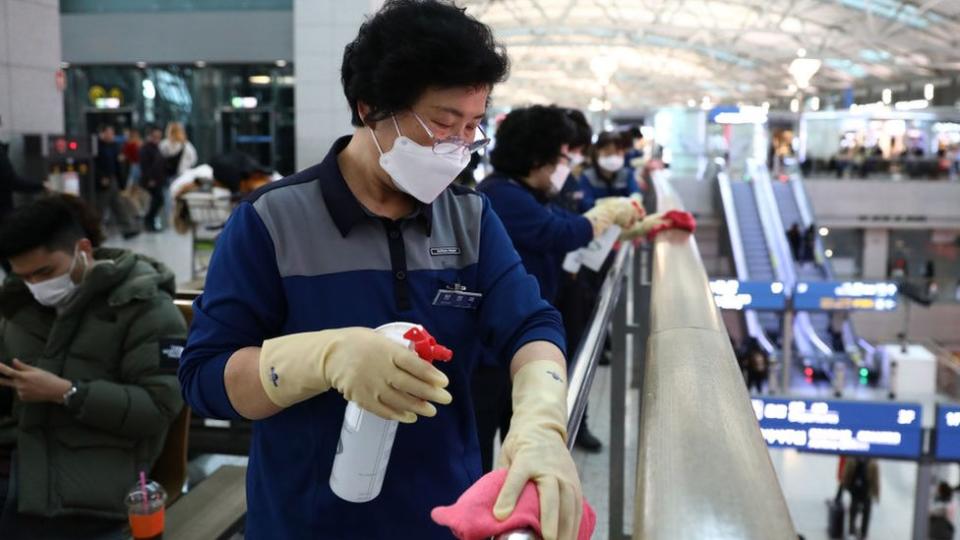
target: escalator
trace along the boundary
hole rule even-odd
[[[724,171],[716,174],[737,277],[741,281],[776,281],[773,262],[770,257],[751,184],[743,182],[731,182]],[[756,339],[768,353],[773,353],[777,348],[775,343],[780,332],[780,319],[777,313],[746,310],[744,316],[748,335]]]
[[[809,225],[802,216],[793,191],[793,186],[789,183],[776,181],[772,183],[772,188],[780,214],[782,224],[786,229],[796,222],[803,232]],[[821,281],[828,280],[829,276],[826,265],[815,262],[809,263],[803,263],[793,260],[797,281]],[[830,318],[827,312],[817,311],[806,313],[812,328],[816,335],[825,346],[832,349],[832,339],[830,331]]]
[[[869,354],[866,359],[861,351],[872,349],[867,342],[857,337],[849,317],[845,321],[839,338],[842,343],[835,343],[831,330],[831,314],[823,311],[799,312],[797,322],[809,327],[810,338],[817,342],[817,347],[824,355],[845,358],[857,369],[865,368],[872,378],[876,378],[876,364]],[[796,222],[802,231],[815,222],[798,172],[795,172],[787,182],[772,182],[771,187],[784,231]],[[820,238],[816,234],[814,249],[814,261],[805,263],[793,261],[797,281],[824,281],[833,279],[833,275]]]

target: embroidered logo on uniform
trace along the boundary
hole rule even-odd
[[[461,254],[461,248],[454,246],[449,247],[434,247],[430,248],[430,254],[433,256],[442,256],[457,255]]]
[[[158,340],[159,350],[159,360],[158,364],[161,371],[175,373],[179,366],[179,362],[185,347],[185,341],[182,339],[176,339],[162,338]]]

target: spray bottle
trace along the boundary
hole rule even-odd
[[[397,421],[384,419],[362,408],[354,402],[348,402],[329,483],[333,493],[344,500],[356,503],[369,502],[380,494],[398,425]],[[420,325],[402,322],[396,322],[377,327],[376,332],[414,351],[425,361],[451,361],[453,352],[441,345]]]

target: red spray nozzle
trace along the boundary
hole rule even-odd
[[[447,362],[451,360],[453,356],[453,352],[449,349],[441,345],[437,344],[436,340],[423,328],[415,327],[408,330],[403,337],[413,343],[414,349],[421,358],[428,362],[441,361]]]

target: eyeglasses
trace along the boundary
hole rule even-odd
[[[415,112],[411,111],[411,113],[433,140],[433,151],[437,154],[452,154],[458,151],[465,151],[469,154],[477,151],[488,145],[492,141],[478,124],[477,128],[482,136],[482,138],[472,142],[468,142],[460,137],[453,136],[442,139],[438,139],[433,132],[421,118]]]

